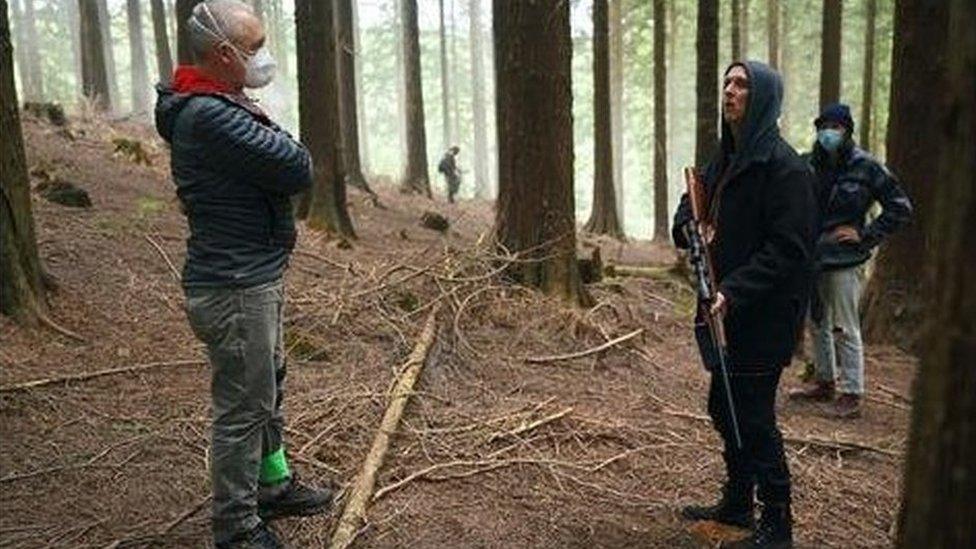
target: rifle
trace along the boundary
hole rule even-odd
[[[704,366],[710,370],[717,366],[723,383],[734,435],[738,449],[742,450],[742,442],[733,400],[727,364],[727,342],[724,325],[724,315],[720,313],[713,315],[710,310],[715,298],[717,287],[714,268],[709,245],[702,236],[701,229],[705,215],[705,188],[695,169],[691,167],[684,167],[684,175],[693,219],[682,228],[690,246],[690,259],[695,275],[695,284],[700,308],[699,317],[704,319],[708,330],[696,323],[695,332]]]

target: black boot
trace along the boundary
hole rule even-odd
[[[792,529],[792,522],[790,504],[764,504],[758,526],[751,536],[743,540],[730,545],[730,549],[789,549],[793,548]]]
[[[753,489],[751,485],[734,485],[728,482],[723,488],[723,495],[719,502],[710,506],[701,506],[693,505],[684,507],[681,511],[681,515],[687,519],[697,521],[708,520],[743,528],[751,529],[755,526],[754,514]]]
[[[286,546],[282,544],[275,534],[265,524],[261,523],[250,531],[244,532],[229,540],[215,544],[216,549],[284,549]]]
[[[323,513],[330,509],[334,498],[334,491],[329,488],[314,488],[300,482],[294,475],[274,496],[258,495],[258,515],[264,520],[273,520],[290,516],[308,516]]]

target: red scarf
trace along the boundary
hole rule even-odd
[[[263,124],[271,126],[272,124],[266,113],[250,98],[244,94],[242,90],[222,81],[216,79],[192,65],[179,65],[174,72],[171,88],[174,93],[194,95],[199,94],[222,96],[250,112]]]
[[[233,95],[237,95],[241,91],[228,84],[218,80],[206,74],[194,65],[179,65],[174,72],[172,83],[172,90],[177,93],[188,94],[204,94],[215,93]]]

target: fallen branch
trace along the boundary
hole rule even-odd
[[[365,519],[366,507],[375,487],[377,473],[382,465],[389,446],[391,434],[396,431],[409,397],[426,361],[436,335],[436,315],[439,310],[439,305],[429,313],[422,332],[412,352],[405,363],[400,369],[402,373],[392,393],[389,404],[374,438],[372,446],[353,485],[329,545],[330,549],[344,549],[352,543]]]
[[[82,343],[88,343],[87,339],[80,335],[63,327],[56,323],[45,314],[38,310],[36,313],[38,320],[45,326],[59,333]]]
[[[533,430],[541,426],[559,419],[572,412],[573,408],[569,407],[557,413],[527,424],[523,423],[520,427],[510,431],[494,433],[488,438],[487,443],[491,443],[498,439],[517,436]]]
[[[783,435],[783,441],[788,443],[821,447],[834,450],[847,451],[864,451],[873,452],[891,457],[897,458],[901,457],[901,453],[876,446],[849,440],[828,439],[814,436],[804,437],[797,436],[784,432]],[[702,421],[712,422],[709,416],[665,408],[660,411],[667,415]]]
[[[542,363],[569,360],[583,357],[598,353],[640,335],[645,330],[641,328],[625,335],[609,341],[596,347],[587,350],[560,355],[536,357],[527,357],[523,360],[530,363]]]
[[[615,264],[610,264],[605,267],[604,271],[607,277],[626,277],[649,278],[657,279],[666,278],[672,275],[674,270],[674,266],[660,267],[655,267]]]
[[[0,393],[5,393],[26,390],[50,385],[89,380],[110,375],[139,372],[157,368],[176,366],[184,366],[206,364],[206,360],[196,359],[157,362],[118,368],[105,369],[81,374],[74,374],[58,377],[39,379],[0,387]]]
[[[145,238],[149,243],[160,255],[167,265],[175,281],[180,282],[180,277],[179,272],[161,246],[146,233]]]

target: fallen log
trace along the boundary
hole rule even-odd
[[[435,306],[428,315],[424,328],[413,350],[405,363],[400,369],[401,373],[391,393],[390,401],[380,425],[375,434],[372,446],[350,491],[341,516],[329,544],[330,549],[344,549],[352,543],[365,519],[367,504],[371,498],[375,486],[377,474],[382,465],[389,447],[391,435],[396,431],[409,397],[414,392],[413,388],[425,364],[436,335],[436,315],[440,306]]]

